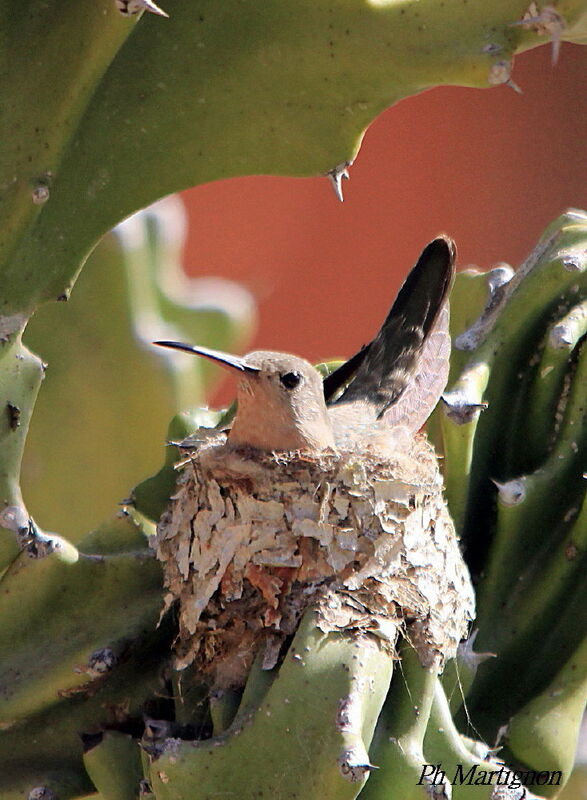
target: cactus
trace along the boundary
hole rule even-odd
[[[16,332],[41,302],[68,295],[85,258],[100,237],[127,215],[172,191],[229,176],[262,173],[292,175],[327,174],[355,160],[364,129],[378,114],[395,101],[433,85],[448,84],[483,87],[510,82],[513,55],[550,39],[581,42],[585,34],[585,0],[567,0],[557,4],[558,30],[532,17],[533,4],[522,0],[487,4],[478,0],[464,4],[456,0],[375,4],[355,0],[297,5],[295,12],[278,0],[265,4],[260,15],[238,2],[220,5],[207,1],[196,4],[170,0],[167,20],[152,14],[132,18],[119,16],[112,0],[85,0],[66,15],[57,0],[30,3],[25,14],[17,0],[4,0],[5,26],[15,31],[6,57],[19,66],[15,76],[4,73],[3,151],[0,181],[6,195],[0,225],[4,233],[0,261],[5,276],[1,309],[7,334]]]
[[[211,697],[193,666],[174,674],[171,664],[176,623],[167,615],[158,629],[163,595],[162,575],[146,543],[169,493],[178,450],[169,453],[167,466],[136,490],[137,499],[124,515],[103,525],[75,547],[31,527],[18,533],[25,551],[5,569],[0,614],[11,623],[2,627],[2,797],[11,800],[43,787],[49,798],[132,798],[142,785],[142,796],[166,800],[211,796],[220,789],[251,798],[261,791],[274,796],[424,798],[429,790],[444,791],[441,776],[423,775],[424,765],[440,765],[447,776],[499,774],[502,762],[521,773],[558,772],[567,779],[586,697],[585,631],[579,623],[584,595],[585,493],[575,476],[585,455],[584,337],[572,331],[587,292],[585,273],[586,214],[571,211],[553,224],[524,266],[501,289],[501,302],[495,303],[495,275],[489,272],[490,299],[477,324],[458,304],[463,284],[484,284],[487,276],[463,273],[457,280],[453,321],[457,342],[469,349],[456,352],[451,389],[445,393],[449,413],[437,412],[447,470],[453,476],[446,493],[461,513],[460,534],[478,584],[478,630],[442,674],[422,662],[408,639],[402,644],[400,668],[393,671],[394,657],[378,646],[359,645],[343,633],[325,635],[311,610],[303,618],[282,665],[266,671],[259,658],[250,667],[243,690],[224,690]],[[556,396],[540,391],[554,329],[572,322]],[[543,415],[546,450],[517,452],[514,438],[528,435],[520,419],[526,398],[545,397],[533,412]],[[482,784],[451,787],[454,798],[491,798],[493,787]],[[517,389],[507,394],[515,413],[508,428],[501,423],[500,393],[515,375]],[[543,473],[560,496],[554,511],[541,509]],[[172,438],[181,438],[202,420],[183,416],[174,420]],[[531,786],[525,797],[550,796],[558,786]],[[524,476],[515,471],[522,461],[529,466],[529,454],[538,459]],[[522,797],[511,776],[504,797]],[[536,542],[537,514],[548,520]],[[489,748],[499,735],[503,740],[498,754]],[[340,714],[343,697],[349,697],[348,713]],[[55,635],[67,629],[66,647]],[[511,563],[522,550],[525,563]]]
[[[478,614],[476,646],[498,656],[484,663],[467,683],[467,711],[481,735],[491,742],[503,728],[505,759],[534,768],[570,772],[581,716],[587,697],[584,609],[585,589],[585,491],[583,474],[587,444],[587,419],[585,415],[586,356],[584,332],[580,325],[587,291],[585,256],[587,217],[583,212],[569,211],[550,226],[532,254],[509,281],[496,284],[489,272],[490,299],[478,322],[466,331],[457,329],[456,343],[463,348],[450,390],[445,395],[448,411],[441,420],[445,457],[451,477],[447,485],[448,504],[459,510],[460,528],[467,561],[477,581]],[[461,282],[484,281],[484,276],[462,274]],[[552,724],[555,708],[565,708]]]
[[[286,780],[297,783],[297,796],[416,798],[449,790],[416,778],[425,761],[491,772],[498,763],[486,746],[503,729],[505,746],[499,755],[516,768],[568,772],[586,687],[583,635],[585,504],[579,466],[585,463],[585,216],[573,212],[554,223],[535,253],[510,281],[498,287],[479,323],[458,339],[468,353],[454,357],[454,382],[446,398],[451,416],[441,421],[449,503],[478,587],[478,646],[498,655],[480,664],[469,643],[440,679],[438,669],[422,663],[406,637],[399,669],[393,670],[395,651],[353,643],[344,633],[320,632],[313,610],[306,610],[283,664],[267,671],[255,660],[243,686],[211,699],[195,670],[173,671],[172,653],[178,625],[172,613],[163,614],[164,577],[148,543],[173,488],[177,450],[170,447],[161,472],[137,485],[125,509],[73,545],[65,537],[42,530],[27,512],[18,482],[24,446],[45,365],[22,342],[24,327],[43,302],[67,299],[82,266],[99,239],[125,217],[167,193],[199,183],[240,174],[328,175],[338,195],[368,123],[389,104],[435,84],[486,86],[511,82],[513,55],[543,42],[584,41],[587,12],[584,0],[566,0],[555,7],[523,2],[411,2],[380,4],[345,0],[291,7],[275,0],[254,11],[244,3],[166,1],[163,10],[149,0],[82,0],[67,10],[58,0],[3,0],[3,52],[14,69],[2,71],[0,297],[0,527],[0,579],[0,796],[5,800],[44,800],[209,797],[228,790],[239,796],[293,796]],[[158,218],[148,214],[130,223],[96,252],[94,268],[108,269],[114,259],[125,259],[132,292],[164,323],[196,331],[200,342],[235,335],[239,321],[221,314],[193,317],[160,290],[152,272],[136,273],[138,260],[164,261],[167,244],[158,237]],[[174,417],[169,438],[182,438],[219,416],[194,412]],[[192,376],[174,374],[172,385],[180,402],[204,398]],[[453,797],[496,797],[491,786],[454,786]],[[54,526],[80,530],[75,500],[69,517]],[[29,334],[42,353],[45,337],[31,327]],[[466,277],[476,294],[483,279]],[[133,308],[135,330],[140,327],[140,312]]]
[[[254,304],[245,289],[219,279],[187,279],[179,260],[187,232],[186,214],[180,199],[172,196],[135,215],[114,230],[95,249],[68,304],[47,304],[40,308],[27,327],[24,338],[29,348],[42,353],[49,365],[28,435],[22,471],[22,487],[33,517],[41,509],[44,524],[77,541],[81,535],[79,509],[84,508],[85,526],[98,525],[111,511],[113,502],[125,497],[130,487],[158,466],[167,419],[177,410],[201,407],[215,377],[207,364],[195,365],[188,371],[152,348],[151,339],[169,334],[232,349],[245,346],[254,322]],[[63,461],[58,471],[53,468],[57,458]],[[95,475],[92,481],[87,481],[86,469]]]

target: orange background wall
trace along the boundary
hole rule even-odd
[[[340,205],[325,178],[303,179],[256,177],[217,182],[184,193],[191,221],[185,264],[190,274],[221,275],[241,281],[254,293],[259,305],[259,328],[250,348],[284,349],[312,359],[349,354],[376,331],[400,283],[425,243],[441,230],[457,239],[460,268],[473,262],[484,268],[501,259],[517,266],[547,224],[568,206],[587,208],[587,48],[563,44],[558,64],[552,68],[550,48],[542,47],[517,58],[513,77],[523,90],[521,95],[506,87],[482,90],[442,87],[402,101],[379,118],[367,132],[349,180],[344,182],[345,202]]]

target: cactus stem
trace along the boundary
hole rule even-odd
[[[164,750],[150,766],[150,777],[155,794],[165,796],[163,774],[181,791],[196,771],[201,778],[200,796],[212,796],[221,780],[224,793],[245,799],[258,796],[259,788],[267,785],[271,787],[271,797],[324,797],[330,792],[341,798],[355,797],[373,765],[367,754],[374,726],[389,686],[394,660],[372,639],[353,643],[346,634],[325,634],[317,628],[317,611],[307,611],[295,635],[290,653],[276,672],[267,693],[258,681],[249,696],[243,695],[242,708],[229,729],[220,737],[197,742],[168,739]],[[312,769],[299,771],[300,756],[307,762],[309,742],[316,742],[311,752]],[[246,771],[235,770],[227,766],[245,760],[249,764]],[[351,702],[348,722],[343,703],[356,694],[356,702]],[[261,706],[255,707],[255,699],[263,695]],[[302,660],[291,657],[291,653],[304,654]],[[350,772],[341,776],[346,762]],[[260,670],[260,660],[254,669]]]
[[[338,759],[339,768],[343,778],[353,783],[363,781],[369,772],[380,768],[370,763],[368,753],[363,740],[362,733],[363,719],[365,715],[365,679],[356,675],[350,690],[340,701],[336,721],[336,728],[342,734],[345,746]]]
[[[574,307],[565,317],[555,322],[546,335],[543,350],[539,358],[536,375],[529,390],[527,406],[535,411],[531,414],[525,415],[521,422],[524,435],[526,459],[525,464],[533,466],[542,462],[547,456],[554,443],[560,423],[560,415],[561,405],[568,390],[568,374],[574,357],[572,353],[587,329],[587,301]],[[545,436],[544,423],[546,417],[554,427]]]
[[[422,765],[427,763],[423,750],[424,737],[428,726],[437,680],[437,669],[423,667],[415,650],[406,641],[401,654],[401,672],[396,674],[379,719],[370,755],[381,769],[372,774],[361,794],[368,800],[381,800],[389,797],[389,781],[393,780],[398,797],[414,797],[414,789],[422,772]]]
[[[237,716],[235,719],[235,724],[239,724],[251,715],[255,709],[259,707],[263,701],[273,682],[276,677],[276,671],[263,669],[263,658],[262,653],[258,653],[254,661],[250,671],[243,691]],[[289,705],[289,699],[285,697],[284,702]]]
[[[12,531],[17,534],[17,540],[22,551],[32,558],[43,558],[53,553],[62,560],[68,563],[75,563],[79,557],[79,552],[73,545],[60,536],[42,532],[34,521],[22,506],[6,506],[0,513],[0,526]]]
[[[587,640],[584,640],[544,690],[529,702],[510,719],[506,736],[507,746],[516,759],[535,769],[559,770],[564,774],[570,773],[580,728],[580,723],[587,699]],[[574,725],[569,724],[570,720],[574,721]]]
[[[84,756],[84,764],[89,776],[99,792],[99,796],[119,800],[131,800],[136,797],[136,788],[142,776],[140,752],[136,741],[131,736],[115,731],[109,731],[100,737],[100,741],[85,751]]]
[[[458,535],[462,532],[466,508],[475,437],[481,410],[486,406],[481,399],[486,388],[490,370],[488,363],[481,361],[467,367],[453,389],[443,394],[444,410],[450,405],[450,413],[441,414],[441,422],[444,451],[447,456],[445,463],[445,478],[446,494]],[[453,412],[462,418],[458,425],[454,425],[455,419],[451,416]]]
[[[535,464],[513,461],[517,454],[525,455],[528,449],[520,448],[513,455],[490,449],[486,434],[497,419],[502,426],[511,416],[511,397],[519,383],[518,374],[526,368],[528,357],[535,354],[537,337],[549,314],[567,312],[577,301],[575,286],[579,283],[576,274],[565,272],[562,259],[583,249],[585,214],[572,210],[563,215],[549,227],[533,251],[506,285],[507,304],[496,318],[487,320],[486,335],[459,377],[451,387],[452,392],[461,392],[472,402],[489,401],[490,408],[479,420],[460,427],[462,435],[458,437],[454,425],[442,418],[447,467],[455,451],[462,467],[451,476],[447,468],[447,495],[449,502],[455,498],[458,531],[463,529],[459,518],[465,504],[468,515],[484,517],[477,500],[485,490],[480,478],[488,472],[501,480],[533,472]],[[549,463],[549,469],[554,470],[557,455],[566,455],[571,446],[566,438],[576,440],[579,427],[562,423],[556,435],[558,440],[556,456]],[[559,403],[558,408],[561,419],[574,420],[580,416],[577,406],[570,415]],[[466,543],[480,557],[483,538],[478,536]],[[471,462],[469,455],[473,447],[465,433],[475,438],[475,460]],[[561,469],[571,468],[571,458],[560,460]],[[556,502],[553,509],[548,509],[549,519],[555,515]],[[489,392],[487,388],[490,373],[493,377]],[[469,491],[469,501],[463,500],[463,493]],[[515,463],[510,466],[505,462],[506,456]],[[515,376],[509,371],[516,364]],[[463,486],[463,471],[467,478]],[[515,509],[506,509],[511,514]]]
[[[502,306],[513,297],[522,305],[527,314],[527,295],[531,293],[537,303],[537,293],[546,300],[552,292],[552,284],[557,278],[555,269],[551,269],[547,280],[548,265],[555,266],[558,257],[563,262],[574,256],[574,241],[561,243],[562,235],[568,231],[567,240],[572,238],[574,226],[585,223],[585,214],[573,210],[565,213],[561,219],[562,225],[558,228],[548,230],[510,280],[500,284],[498,276],[497,284],[489,282],[490,295],[486,306],[479,319],[466,331],[455,339],[455,348],[462,350],[475,350],[483,344],[493,330]],[[519,330],[521,308],[517,308],[513,302],[507,314],[508,330],[503,329],[503,318],[500,325],[501,331],[495,334],[496,341],[492,342],[479,354],[479,358],[485,355],[489,358],[494,358],[497,351],[497,345],[502,343],[511,330]],[[533,279],[520,294],[518,290],[526,277],[533,272]],[[564,291],[566,286],[557,286],[558,291]],[[540,263],[544,264],[544,268],[537,268]]]
[[[484,309],[479,317],[471,327],[456,337],[454,343],[456,348],[460,350],[474,350],[486,337],[509,294],[507,286],[514,275],[512,268],[504,264],[493,269],[487,273],[487,284],[489,295]]]
[[[210,700],[210,712],[213,728],[213,736],[218,736],[226,730],[232,723],[235,719],[243,693],[228,689],[222,689],[212,693]]]
[[[555,325],[551,328],[548,339],[549,343],[553,348],[569,350],[573,348],[587,331],[587,301],[584,301],[575,307]]]
[[[557,597],[561,599],[561,608],[568,604],[569,587],[572,576],[581,573],[581,563],[577,559],[577,554],[584,552],[587,541],[587,500],[584,499],[580,510],[575,506],[565,515],[570,526],[564,533],[564,538],[555,540],[550,550],[542,550],[540,554],[540,563],[545,563],[538,573],[535,566],[530,564],[524,569],[518,571],[515,589],[511,590],[507,606],[515,607],[515,618],[540,620],[545,618],[549,608]],[[556,619],[559,624],[561,617],[560,613]],[[516,628],[517,622],[511,624]]]
[[[454,385],[454,388],[442,395],[446,403],[446,398],[455,398],[450,404],[453,405],[479,405],[483,402],[481,399],[485,391],[489,379],[490,369],[490,365],[485,361],[475,361],[467,367]]]
[[[433,764],[437,762],[442,763],[442,769],[448,774],[454,774],[459,767],[463,771],[472,770],[474,774],[511,772],[502,760],[490,760],[489,757],[496,752],[482,743],[460,735],[454,723],[445,692],[439,680],[436,682],[430,720],[424,744],[426,763]],[[501,798],[512,800],[539,800],[528,788],[510,786],[499,782],[492,788],[473,784],[463,785],[451,796],[469,800],[484,798],[488,800],[497,800]],[[430,789],[438,790],[442,788],[439,783],[430,784]],[[444,787],[445,794],[428,794],[432,797],[449,797]]]

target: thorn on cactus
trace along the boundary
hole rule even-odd
[[[150,797],[154,797],[149,781],[142,779],[139,784],[139,796],[141,800],[145,800]]]
[[[55,794],[48,786],[41,786],[33,788],[29,793],[27,800],[58,800]]]
[[[451,800],[452,794],[452,789],[445,779],[440,778],[442,782],[437,783],[432,781],[432,780],[428,775],[422,777],[422,783],[427,797],[431,800]]]
[[[480,664],[491,658],[497,657],[495,652],[475,652],[473,648],[479,631],[475,628],[468,639],[459,644],[457,652],[457,659],[470,669],[471,671],[475,672]]]
[[[153,0],[115,0],[116,7],[120,14],[127,17],[134,16],[143,11],[145,11],[164,17],[168,18],[169,16],[166,12],[154,3]]]
[[[508,283],[515,273],[512,267],[509,264],[501,263],[500,264],[491,269],[487,274],[487,283],[489,291],[492,296],[500,289]]]
[[[172,735],[172,723],[167,720],[160,720],[148,717],[145,717],[144,722],[145,724],[144,739],[154,742],[161,742],[168,738]]]
[[[490,479],[498,489],[498,497],[500,502],[506,506],[515,506],[520,504],[525,500],[527,492],[525,478],[521,478],[515,479],[502,483],[494,479]]]
[[[568,561],[574,561],[577,557],[579,553],[579,549],[575,543],[571,541],[566,545],[565,550],[565,556]]]
[[[86,667],[84,667],[83,672],[97,677],[112,670],[118,661],[118,657],[111,647],[106,647],[93,652],[90,656]]]
[[[363,780],[365,776],[370,772],[379,769],[379,767],[370,763],[368,759],[362,758],[355,750],[347,750],[339,757],[339,766],[342,776],[351,783],[355,783]]]
[[[511,76],[512,62],[505,60],[501,60],[495,62],[490,68],[488,78],[488,83],[491,85],[500,85],[504,84],[512,89],[517,93],[522,94],[522,89],[512,80]]]
[[[568,326],[558,324],[551,330],[549,339],[551,346],[557,349],[570,349],[573,345],[573,339],[570,333]]]
[[[580,258],[570,255],[566,255],[562,260],[563,267],[570,272],[577,272],[582,271],[582,266]]]
[[[488,408],[488,403],[484,402],[471,402],[459,392],[445,392],[441,397],[442,402],[445,415],[452,421],[459,425],[470,423],[477,417],[479,413]]]
[[[43,205],[49,198],[50,194],[49,187],[45,184],[40,183],[32,189],[32,200],[35,205]]]
[[[572,308],[558,323],[551,328],[548,338],[549,344],[552,347],[559,350],[572,350],[587,332],[587,300]]]
[[[560,51],[561,36],[566,26],[566,19],[551,5],[544,6],[539,14],[535,3],[531,3],[531,7],[535,11],[532,15],[527,13],[522,20],[510,24],[513,26],[522,26],[535,31],[539,35],[543,35],[550,36],[551,40],[552,54],[552,62],[553,66],[557,63]]]
[[[488,43],[482,47],[481,52],[487,54],[492,55],[496,55],[503,50],[502,46],[496,43]]]
[[[508,724],[503,724],[498,730],[496,736],[495,746],[497,747],[507,734],[509,726]]]
[[[329,170],[326,174],[330,181],[336,196],[340,202],[344,201],[342,186],[342,179],[349,179],[348,167],[351,166],[352,162],[347,161],[338,165],[331,170]]]
[[[20,425],[20,421],[21,413],[20,408],[11,402],[7,402],[6,406],[6,410],[8,418],[9,426],[12,431],[16,430]]]

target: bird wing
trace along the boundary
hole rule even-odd
[[[345,404],[360,406],[372,420],[381,420],[388,426],[405,425],[414,431],[419,429],[435,405],[446,383],[450,350],[448,297],[455,270],[456,248],[451,239],[443,236],[434,240],[426,247],[404,283],[389,313],[376,337],[324,381],[324,391],[327,402],[338,409]],[[340,388],[349,382],[338,398],[332,399]],[[340,411],[335,417],[341,418]]]

